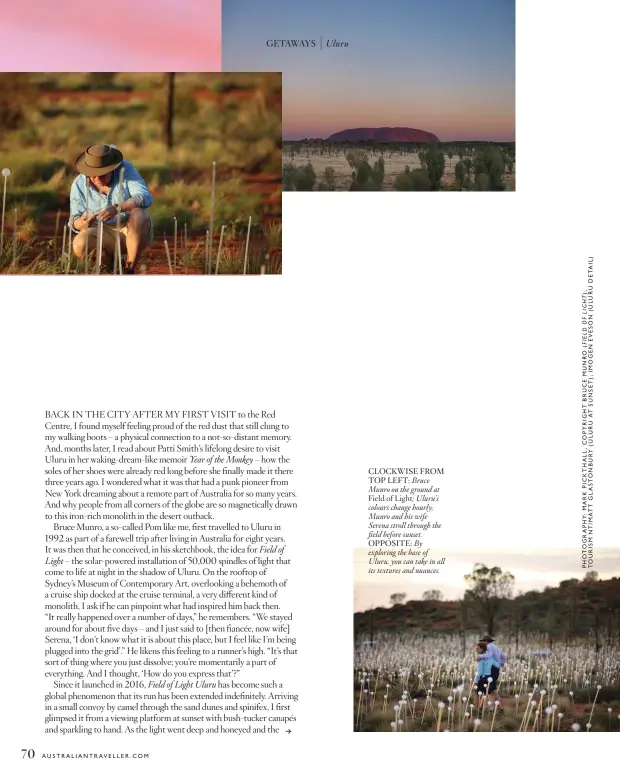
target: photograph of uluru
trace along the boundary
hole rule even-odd
[[[291,191],[410,190],[437,191],[510,191],[515,189],[515,0],[354,0],[303,2],[299,0],[222,0],[222,67],[226,70],[282,71],[283,77],[283,189]]]

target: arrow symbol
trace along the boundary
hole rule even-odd
[[[291,733],[291,730],[289,729],[285,732],[289,734]]]

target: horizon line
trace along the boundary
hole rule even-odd
[[[439,143],[516,143],[516,139],[491,140],[477,139],[455,139],[445,140],[437,139]],[[358,141],[335,141],[335,143],[361,143],[365,140],[379,144],[400,143],[437,143],[438,142],[411,141],[377,141],[374,139],[366,139]],[[315,136],[305,136],[302,138],[282,138],[283,143],[288,143],[307,140],[320,140],[324,141],[329,140],[329,137]]]

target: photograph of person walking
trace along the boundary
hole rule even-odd
[[[476,659],[478,663],[475,680],[478,696],[486,697],[481,700],[482,705],[487,704],[491,708],[501,706],[498,689],[498,681],[501,667],[506,664],[506,656],[496,645],[492,637],[486,635],[476,644]],[[489,699],[489,698],[492,694],[496,695]]]
[[[620,549],[597,550],[600,571],[579,571],[579,551],[558,550],[523,553],[503,551],[481,551],[490,565],[478,561],[468,551],[435,551],[446,558],[445,570],[431,581],[423,576],[382,577],[368,573],[366,550],[356,550],[354,635],[353,706],[354,730],[366,732],[419,732],[434,731],[501,732],[620,732]]]

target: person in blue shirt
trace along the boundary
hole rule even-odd
[[[474,681],[478,693],[482,694],[483,697],[489,695],[495,691],[497,686],[497,681],[492,671],[493,667],[497,666],[497,662],[492,658],[488,652],[488,647],[486,642],[480,640],[476,646],[477,659],[477,672]]]
[[[487,634],[479,641],[486,643],[487,647],[487,652],[481,656],[484,659],[491,658],[494,662],[491,670],[491,674],[496,684],[496,689],[499,680],[500,670],[506,663],[506,656],[502,650],[496,645],[494,639],[491,635]],[[496,698],[497,706],[501,706],[499,695],[499,693],[496,693]]]
[[[141,255],[153,239],[153,225],[148,209],[153,203],[153,198],[146,184],[132,163],[123,159],[121,152],[113,145],[99,144],[88,147],[76,160],[75,166],[79,174],[72,183],[70,197],[70,226],[76,235],[73,240],[73,250],[80,259],[84,257],[86,246],[86,236],[88,232],[88,255],[96,251],[98,222],[103,222],[103,249],[108,265],[114,256],[117,238],[117,212],[120,212],[120,233],[121,255],[126,255],[125,273],[133,273]],[[121,189],[121,170],[123,180]],[[87,189],[88,193],[88,211],[87,206]]]

